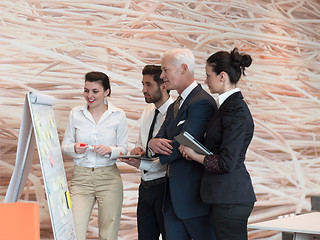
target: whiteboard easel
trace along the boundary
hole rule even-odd
[[[53,111],[53,105],[55,105],[55,99],[50,96],[28,92],[26,96],[23,113],[18,142],[15,168],[8,187],[4,202],[16,202],[22,193],[31,168],[35,146],[36,143],[38,151],[44,182],[48,205],[52,226],[54,237],[55,240],[76,240],[76,233],[73,218],[67,182],[56,124]]]

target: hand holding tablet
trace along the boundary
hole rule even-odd
[[[158,157],[151,157],[153,158],[143,156],[141,155],[119,155],[118,158],[127,158],[125,159],[132,158],[137,158],[143,160],[152,161],[158,159]]]
[[[119,155],[118,158],[140,158],[143,156],[139,155]]]

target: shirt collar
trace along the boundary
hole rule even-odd
[[[106,112],[110,112],[110,113],[114,112],[118,112],[121,111],[118,107],[114,106],[111,102],[110,104],[110,101],[108,101],[108,108]],[[88,105],[86,105],[88,104],[84,105],[82,111],[85,113],[89,113],[88,109]]]
[[[174,102],[172,98],[170,96],[167,101],[161,105],[158,109],[161,114],[161,115],[165,115],[168,107],[169,107],[170,104]]]
[[[181,93],[180,97],[181,96],[183,101],[184,100],[185,100],[189,94],[190,94],[193,89],[197,87],[197,83],[198,82],[194,81]]]
[[[239,88],[236,88],[232,89],[218,96],[218,103],[220,107],[226,99],[234,93],[236,92],[240,92],[240,89]]]

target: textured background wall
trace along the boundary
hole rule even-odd
[[[141,91],[141,69],[146,64],[159,64],[162,52],[177,47],[186,47],[192,50],[196,58],[196,80],[202,84],[205,77],[204,65],[208,55],[220,50],[230,50],[236,47],[253,56],[253,64],[239,85],[252,112],[256,124],[255,135],[247,156],[247,167],[251,174],[258,199],[250,219],[251,223],[287,214],[310,211],[310,195],[320,194],[320,135],[320,29],[320,2],[316,0],[306,1],[298,0],[294,1],[260,0],[203,1],[109,0],[72,1],[64,0],[1,0],[0,5],[0,143],[0,201],[3,201],[15,162],[15,154],[26,91],[39,91],[57,98],[57,104],[54,108],[59,135],[62,139],[70,108],[85,102],[82,97],[83,77],[86,72],[94,70],[104,71],[110,76],[112,83],[112,102],[126,111],[130,130],[129,140],[131,149],[138,133],[137,121],[145,104]],[[119,162],[125,189],[125,198],[120,233],[120,239],[136,239],[136,217],[137,189],[140,179],[138,171]],[[21,201],[38,201],[41,207],[41,239],[52,239],[52,233],[38,157],[36,152],[33,167]],[[250,230],[250,239],[281,238],[278,232]],[[95,208],[90,225],[89,234],[92,239],[97,239],[97,212]],[[65,166],[67,178],[71,177],[73,161],[65,157]]]

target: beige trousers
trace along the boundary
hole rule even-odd
[[[91,213],[95,203],[97,200],[98,206],[98,214],[99,236],[99,240],[117,240],[120,222],[123,197],[123,183],[116,164],[111,166],[96,168],[90,168],[75,166],[70,188],[73,213],[77,236],[78,240],[86,240],[87,230]]]

